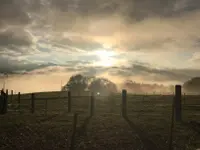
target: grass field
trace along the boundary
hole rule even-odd
[[[117,95],[112,97],[97,97],[95,100],[95,116],[88,118],[89,115],[90,97],[72,97],[72,113],[67,113],[67,93],[64,92],[60,93],[53,92],[55,93],[39,93],[35,94],[36,100],[35,99],[36,110],[35,114],[30,114],[30,109],[31,103],[30,98],[30,94],[21,95],[21,101],[20,112],[16,111],[10,111],[4,116],[0,116],[0,149],[69,149],[69,145],[72,132],[73,113],[75,112],[79,114],[78,119],[77,130],[75,142],[76,149],[100,149],[115,149],[120,150],[124,149],[143,150],[147,149],[167,150],[169,146],[169,142],[172,108],[172,96],[152,95],[128,95],[127,100],[127,109],[128,117],[124,119],[121,115],[121,96]],[[200,147],[200,96],[185,96],[182,103],[183,121],[180,123],[175,123],[173,131],[173,144],[174,150],[194,150]],[[12,99],[12,104],[16,104],[16,106],[10,107],[10,110],[18,110],[17,106],[18,100],[15,94]],[[47,114],[45,114],[45,104],[47,100]],[[9,103],[11,103],[11,99],[9,96]],[[62,99],[57,97],[66,97]],[[50,99],[43,99],[47,97]]]

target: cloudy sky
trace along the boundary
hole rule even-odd
[[[64,83],[68,81],[70,75],[77,73],[108,77],[114,82],[119,83],[127,79],[131,79],[138,82],[148,83],[171,84],[182,83],[192,77],[200,75],[200,0],[92,0],[0,0],[0,87],[6,81],[6,88],[12,89],[23,92],[60,90],[61,82]],[[7,74],[6,80],[4,75]]]

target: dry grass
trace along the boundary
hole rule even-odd
[[[68,149],[71,136],[73,115],[71,114],[54,114],[46,116],[36,115],[12,115],[0,116],[1,125],[0,126],[0,149],[3,150],[11,149],[15,150],[26,149],[32,150],[39,149],[37,150],[50,149]],[[86,117],[86,115],[80,115],[78,121],[78,126],[82,126],[81,125],[84,121]]]
[[[167,150],[168,148],[169,135],[171,119],[172,100],[172,96],[148,95],[150,96],[132,95],[128,95],[128,105],[129,122],[122,118],[120,113],[121,109],[121,95],[113,96],[109,102],[107,97],[96,98],[95,108],[96,112],[95,116],[85,122],[86,116],[88,116],[89,101],[90,97],[72,98],[72,111],[80,114],[78,125],[82,130],[77,132],[76,141],[76,148],[79,149],[141,149],[150,149],[150,146],[157,146],[157,149]],[[38,93],[36,103],[36,113],[33,115],[30,114],[30,95],[21,95],[22,100],[21,103],[21,115],[17,112],[11,113],[11,112],[4,116],[0,116],[0,149],[66,149],[69,145],[69,138],[71,134],[72,120],[72,115],[66,113],[67,109],[67,98],[65,99],[55,98],[66,96],[66,93],[58,94],[60,93]],[[199,127],[189,122],[192,121],[200,121],[200,113],[199,106],[195,106],[190,104],[200,104],[200,99],[197,97],[186,97],[182,108],[183,110],[183,123],[175,123],[173,144],[174,148],[182,150],[192,150],[200,147],[200,136],[198,128]],[[45,116],[44,109],[45,102],[42,98],[46,97],[50,97],[50,95],[56,99],[48,99],[48,115]],[[12,102],[17,104],[17,96],[13,96]]]

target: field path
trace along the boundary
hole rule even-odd
[[[148,148],[149,144],[148,142],[150,142],[143,138],[145,137],[143,135],[141,138],[137,131],[134,131],[132,127],[128,124],[126,120],[119,115],[112,115],[108,114],[110,115],[103,115],[93,116],[89,121],[84,134],[80,134],[78,133],[76,140],[76,149],[99,150],[108,150],[106,149],[113,150],[149,150],[153,147]],[[155,150],[157,149],[154,146]]]

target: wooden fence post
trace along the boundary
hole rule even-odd
[[[127,92],[124,88],[122,91],[122,115],[123,117],[127,117]]]
[[[8,101],[6,93],[2,90],[1,91],[1,99],[2,97],[1,102],[1,109],[0,107],[1,111],[0,113],[2,114],[6,114],[7,112]]]
[[[1,90],[0,103],[0,114],[3,114],[3,105],[4,101],[3,96],[2,94],[3,90]]]
[[[68,113],[72,112],[71,111],[71,93],[72,92],[68,91]]]
[[[5,98],[4,96],[5,100],[5,106],[4,113],[6,114],[8,110],[8,89],[6,89]]]
[[[9,94],[8,93],[8,89],[6,89],[6,96],[7,98]]]
[[[31,95],[31,113],[34,113],[35,111],[35,96],[33,92]]]
[[[6,93],[5,98],[5,112],[4,113],[6,114],[8,110],[8,95]]]
[[[21,95],[19,91],[18,93],[18,110],[20,113],[21,105]]]
[[[13,96],[13,90],[11,90],[10,101],[11,105],[12,104]]]
[[[181,104],[182,94],[181,89],[181,85],[176,85],[175,88],[175,118],[177,122],[183,121],[182,120]]]
[[[95,104],[94,100],[95,101],[94,97],[94,93],[92,91],[90,99],[90,116],[93,116],[94,114],[94,102]]]

